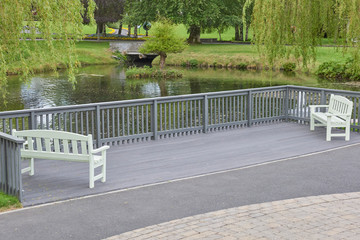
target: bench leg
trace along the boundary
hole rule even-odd
[[[103,162],[104,160],[102,167],[102,171],[101,169],[102,173],[102,177],[101,182],[106,182],[106,158],[104,155],[104,159]]]
[[[326,126],[326,141],[331,141],[331,126]]]
[[[29,175],[32,176],[34,175],[34,158],[31,158],[29,161],[30,171]]]
[[[313,117],[310,117],[310,131],[314,131],[314,129],[315,121]]]
[[[89,169],[89,188],[94,188],[94,174],[95,170],[93,164],[90,164]]]
[[[349,141],[350,139],[350,127],[345,127],[345,141]]]

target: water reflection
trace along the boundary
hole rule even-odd
[[[8,85],[7,106],[0,102],[0,111],[58,106],[111,101],[175,95],[229,90],[271,86],[291,84],[296,85],[311,86],[342,89],[359,90],[359,86],[349,86],[319,81],[312,76],[301,75],[297,74],[288,75],[277,72],[256,72],[232,70],[220,69],[215,70],[211,69],[205,70],[200,69],[184,70],[184,78],[175,80],[163,79],[126,79],[125,72],[121,66],[91,66],[79,69],[77,76],[77,87],[73,89],[71,83],[68,82],[65,73],[59,73],[58,77],[53,74],[40,74],[30,80],[26,83],[21,82],[18,77],[10,77]]]

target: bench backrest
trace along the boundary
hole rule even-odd
[[[332,94],[330,97],[329,106],[328,112],[334,114],[338,114],[351,116],[352,111],[353,107],[353,102],[342,96]]]
[[[41,158],[59,160],[66,160],[73,161],[88,162],[90,158],[90,154],[93,148],[92,136],[90,135],[86,136],[78,134],[68,132],[48,130],[31,130],[19,131],[13,130],[13,135],[19,137],[23,138],[26,142],[21,150],[21,156],[24,158],[30,157],[33,158]]]

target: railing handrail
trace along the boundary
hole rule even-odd
[[[5,111],[0,112],[0,117],[3,116],[26,114],[32,112],[36,113],[41,112],[58,111],[62,111],[71,110],[79,108],[79,110],[90,110],[89,108],[95,110],[96,106],[104,107],[105,106],[119,105],[138,104],[142,104],[147,103],[152,104],[154,100],[160,102],[164,102],[168,100],[182,100],[182,99],[186,100],[195,98],[204,97],[205,95],[210,96],[227,95],[251,91],[255,92],[263,90],[275,90],[286,89],[287,85],[280,86],[268,87],[245,89],[233,90],[226,91],[212,92],[193,94],[178,95],[174,96],[159,97],[138,99],[122,100],[116,101],[112,101],[96,103],[91,103],[74,105],[62,106],[50,107],[46,108],[28,109],[19,110]]]
[[[290,89],[292,88],[296,89],[309,90],[313,90],[321,92],[321,91],[325,91],[340,93],[349,94],[360,95],[360,92],[356,91],[345,90],[335,89],[320,88],[316,87],[297,86],[295,86],[297,85],[286,85],[286,87]]]
[[[4,133],[0,132],[0,138],[2,138],[8,141],[11,141],[18,144],[23,144],[24,142],[24,140],[20,138],[18,138],[14,136]]]

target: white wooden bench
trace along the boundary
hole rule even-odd
[[[330,97],[329,105],[310,105],[310,129],[312,132],[315,128],[315,126],[326,126],[326,141],[331,141],[331,137],[343,137],[344,135],[346,141],[350,141],[350,123],[353,106],[353,102],[344,97],[337,95],[332,94]],[[345,133],[331,133],[332,128],[345,128]],[[328,110],[325,112],[316,111],[320,108],[325,108]]]
[[[94,150],[92,136],[90,135],[86,136],[69,132],[46,130],[33,130],[17,131],[13,129],[12,134],[18,137],[24,138],[25,143],[21,151],[21,158],[25,158],[29,159],[29,167],[22,169],[22,173],[29,172],[30,175],[34,175],[34,158],[42,159],[70,161],[81,162],[85,162],[89,163],[89,187],[93,189],[95,180],[101,179],[102,183],[106,181],[106,151],[110,146],[104,146]],[[102,166],[101,173],[95,176],[95,168],[97,168]],[[102,155],[94,155],[100,153]]]

